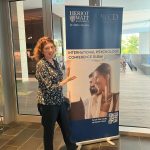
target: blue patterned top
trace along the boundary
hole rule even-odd
[[[62,81],[63,77],[63,74],[61,70],[57,61],[53,59],[54,63],[54,66],[44,58],[37,63],[36,68],[36,72],[35,76],[38,81],[39,87],[38,85],[38,90],[37,99],[38,103],[40,103],[46,105],[61,105],[61,104],[64,100],[63,95],[62,88],[63,87],[59,86],[59,82]]]

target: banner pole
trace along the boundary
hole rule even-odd
[[[98,6],[102,7],[102,0],[89,0],[89,6]]]
[[[100,0],[100,7],[102,7],[102,0]]]

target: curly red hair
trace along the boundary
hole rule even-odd
[[[56,48],[54,41],[50,38],[45,36],[43,37],[42,37],[38,40],[34,49],[34,57],[36,61],[38,61],[42,58],[44,57],[43,52],[42,54],[44,46],[49,43],[52,43]]]

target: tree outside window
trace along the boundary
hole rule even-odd
[[[122,37],[121,50],[121,54],[139,54],[139,35],[137,34],[134,34],[130,35],[123,35]]]

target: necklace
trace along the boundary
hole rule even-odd
[[[54,67],[55,67],[54,60],[52,59],[48,59],[44,58]]]

